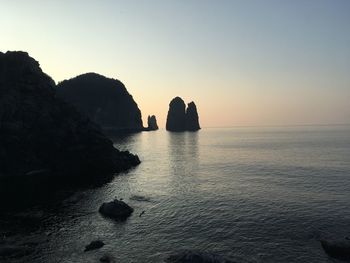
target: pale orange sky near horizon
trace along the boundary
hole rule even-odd
[[[146,126],[147,115],[156,114],[160,127],[164,127],[170,100],[176,96],[182,97],[186,103],[193,101],[197,104],[202,127],[248,126],[253,125],[331,124],[350,123],[350,26],[350,2],[340,0],[280,1],[272,0],[262,1],[216,1],[141,1],[44,1],[36,0],[30,1],[4,0],[1,4],[1,16],[2,34],[0,51],[15,50],[25,50],[39,62],[43,70],[57,82],[88,72],[93,72],[121,80],[133,96],[142,112],[144,124]]]

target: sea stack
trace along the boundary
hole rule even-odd
[[[170,102],[169,106],[169,110],[168,112],[166,126],[166,130],[171,131],[178,131],[178,132],[187,130],[186,129],[186,119],[185,104],[181,97],[176,97]]]
[[[60,82],[57,86],[57,95],[64,100],[72,104],[83,114],[99,125],[106,132],[122,131],[126,132],[131,131],[131,132],[144,130],[141,116],[141,112],[133,98],[128,92],[126,88],[122,82],[116,79],[108,78],[95,73],[86,73],[71,79]]]
[[[194,102],[189,103],[187,110],[184,101],[180,97],[176,97],[171,101],[169,105],[169,109],[167,117],[166,129],[169,131],[181,132],[182,131],[197,131],[200,129],[198,113],[197,108]]]
[[[156,116],[154,115],[150,116],[148,116],[148,126],[147,130],[152,131],[157,130],[159,129],[157,123]]]
[[[197,108],[194,102],[190,102],[188,105],[186,112],[186,130],[189,131],[197,131],[200,129],[199,120],[197,109]]]
[[[70,182],[74,180],[86,183],[89,178],[103,178],[116,172],[128,169],[140,163],[138,157],[127,152],[123,152],[114,148],[112,141],[105,137],[97,126],[87,118],[83,116],[71,105],[56,97],[56,86],[53,80],[41,70],[38,62],[32,58],[25,52],[0,52],[0,178],[14,178],[21,177],[54,175]]]

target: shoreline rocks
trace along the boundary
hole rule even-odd
[[[8,176],[12,178],[16,176],[33,177],[37,178],[42,177],[46,178],[55,175],[69,179],[80,177],[101,177],[126,170],[140,163],[138,156],[125,151],[119,151],[113,147],[113,142],[103,135],[99,127],[83,116],[71,105],[57,98],[55,84],[53,80],[41,70],[38,62],[32,58],[25,52],[10,52],[0,53],[0,172],[1,177]]]

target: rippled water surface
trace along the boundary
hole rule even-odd
[[[162,262],[167,254],[182,249],[197,249],[215,252],[239,262],[334,262],[323,251],[319,241],[319,237],[338,236],[350,236],[350,128],[345,126],[333,127],[248,128],[224,129],[203,129],[196,133],[170,133],[163,130],[136,134],[121,138],[114,138],[115,146],[138,154],[142,162],[138,167],[125,174],[119,175],[111,182],[99,188],[81,191],[69,197],[56,210],[42,216],[43,226],[40,231],[48,233],[48,241],[40,244],[37,252],[27,258],[34,262],[96,262],[104,254],[113,255],[117,262]],[[136,210],[126,222],[115,222],[100,216],[97,211],[100,204],[116,197],[122,198]],[[83,253],[84,246],[94,239],[102,239],[106,244],[101,250]],[[139,218],[141,211],[146,212]]]

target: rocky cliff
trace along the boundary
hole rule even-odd
[[[199,120],[198,114],[196,106],[194,102],[189,103],[187,109],[184,102],[180,97],[176,97],[171,101],[169,105],[169,109],[167,117],[166,128],[169,131],[174,131],[178,132],[185,131],[196,131],[200,129]]]
[[[119,151],[113,147],[113,143],[102,134],[98,127],[91,122],[88,118],[83,116],[71,105],[56,97],[56,89],[54,81],[40,69],[39,63],[24,52],[10,52],[0,53],[0,177],[20,175],[31,176],[39,174],[59,175],[59,177],[79,178],[100,177],[125,170],[140,163],[138,157],[127,152]]]
[[[121,131],[138,131],[143,129],[143,125],[140,111],[136,103],[133,98],[128,92],[123,83],[118,80],[104,77],[104,76],[94,73],[87,73],[71,79],[65,80],[57,85],[57,94],[59,97],[72,104],[82,113],[96,123],[100,125],[105,131]]]

